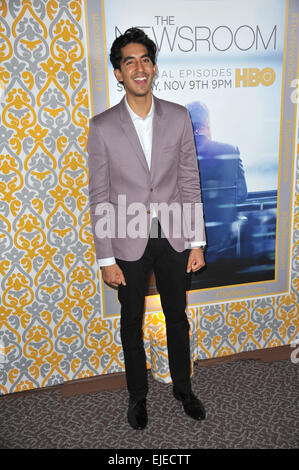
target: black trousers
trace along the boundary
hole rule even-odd
[[[125,276],[126,286],[120,285],[118,289],[118,298],[121,305],[121,317],[120,332],[124,355],[128,391],[131,400],[140,400],[146,397],[148,389],[146,367],[146,357],[144,348],[142,328],[145,298],[150,273],[153,267],[155,273],[157,288],[159,292],[166,323],[168,354],[171,378],[176,389],[181,392],[186,393],[191,392],[189,325],[186,314],[186,292],[190,285],[191,275],[186,272],[189,253],[188,249],[177,253],[171,246],[167,239],[161,235],[161,228],[158,224],[158,237],[149,239],[143,256],[138,261],[127,261],[116,259]]]

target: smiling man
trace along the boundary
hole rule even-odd
[[[189,285],[191,274],[204,266],[203,247],[205,243],[205,236],[197,160],[192,127],[188,111],[182,106],[156,98],[152,94],[152,83],[157,71],[155,43],[139,28],[131,28],[115,40],[111,49],[110,57],[116,79],[124,85],[125,95],[119,104],[92,118],[88,138],[90,212],[96,252],[104,281],[109,285],[118,288],[118,298],[121,305],[120,333],[123,348],[129,397],[128,420],[133,429],[144,429],[147,423],[146,397],[148,390],[145,353],[142,332],[145,296],[150,273],[153,268],[166,322],[167,340],[170,371],[173,383],[174,398],[182,402],[185,412],[194,419],[201,420],[205,418],[204,406],[194,394],[191,387],[190,365],[189,325],[186,315],[186,291]],[[148,229],[140,231],[139,236],[132,235],[128,229],[133,220],[133,212],[125,210],[123,201],[144,208],[144,221]],[[176,207],[175,211],[169,211],[167,220],[162,216],[159,207]],[[186,226],[184,207],[188,207],[190,218],[188,228],[183,230]],[[105,222],[108,228],[103,237],[98,228]]]

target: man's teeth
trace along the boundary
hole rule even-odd
[[[135,81],[141,81],[146,80],[146,77],[142,77],[138,78],[135,78]]]

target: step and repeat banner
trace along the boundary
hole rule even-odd
[[[292,212],[296,123],[296,107],[298,40],[298,5],[297,1],[273,0],[242,2],[235,0],[196,1],[186,0],[153,1],[140,7],[138,0],[110,0],[100,2],[88,0],[86,6],[90,62],[90,84],[92,99],[92,114],[96,114],[119,102],[124,93],[123,86],[116,81],[109,59],[110,48],[114,39],[129,27],[136,26],[144,30],[158,46],[158,73],[153,85],[153,93],[161,98],[187,106],[192,120],[202,188],[208,247],[206,253],[207,268],[202,272],[193,275],[188,305],[217,302],[289,292],[290,247],[292,224]],[[103,284],[103,308],[107,315],[120,311],[115,292]],[[147,310],[156,309],[159,304],[155,283],[152,275],[147,298]]]
[[[19,1],[1,0],[0,5],[0,394],[7,394],[125,370],[119,331],[120,315],[116,292],[102,283],[96,260],[89,213],[87,153],[89,118],[120,101],[124,92],[115,80],[108,58],[113,39],[131,26],[140,26],[156,42],[158,49],[158,74],[153,86],[153,94],[188,107],[192,119],[202,185],[208,238],[207,269],[192,279],[192,290],[187,294],[193,359],[205,359],[288,344],[294,341],[298,332],[299,296],[298,292],[299,220],[299,166],[295,167],[296,143],[296,101],[298,86],[298,38],[299,20],[298,1],[292,0],[169,0],[141,3],[134,0],[25,0]],[[146,302],[144,334],[149,365],[157,380],[170,381],[163,314],[152,275]]]

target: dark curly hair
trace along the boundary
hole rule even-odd
[[[147,51],[149,56],[154,66],[156,62],[156,57],[157,49],[156,45],[144,32],[144,31],[138,28],[133,27],[126,30],[125,33],[116,38],[113,43],[111,48],[110,55],[110,60],[114,69],[120,69],[120,64],[122,57],[121,49],[127,45],[131,43],[136,43],[143,44],[147,49]]]

